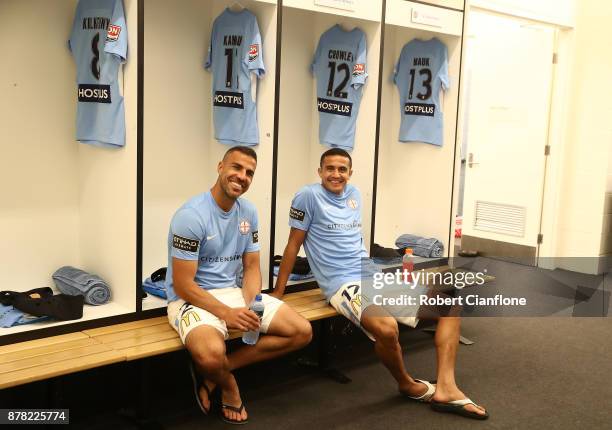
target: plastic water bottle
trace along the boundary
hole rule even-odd
[[[411,248],[407,248],[404,255],[402,259],[402,269],[404,277],[404,283],[412,283],[413,280],[412,273],[414,269],[414,262],[413,251]]]
[[[259,317],[260,323],[264,313],[264,306],[261,294],[257,294],[253,303],[251,304],[250,309]],[[259,329],[248,331],[243,333],[242,340],[245,344],[251,345],[255,345],[257,343],[259,336]]]

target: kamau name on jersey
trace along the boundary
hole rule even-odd
[[[406,103],[404,107],[404,112],[406,115],[427,116],[433,117],[435,114],[435,106],[436,105],[432,104],[407,103]]]
[[[110,23],[110,19],[103,17],[84,17],[82,21],[82,30],[107,30]]]
[[[216,91],[214,97],[214,106],[227,107],[229,108],[244,109],[244,99],[242,93],[227,92],[221,91]]]
[[[241,46],[242,44],[243,36],[239,35],[225,35],[224,38],[224,42],[223,42],[225,46]]]
[[[353,57],[354,59],[352,52],[339,50],[331,49],[330,49],[328,53],[328,59],[334,60],[338,60],[350,62],[353,62]]]
[[[78,84],[78,101],[81,102],[106,103],[111,103],[111,92],[110,85],[82,84]]]
[[[346,116],[350,117],[352,114],[352,109],[353,103],[349,102],[345,102],[339,101],[329,100],[322,98],[318,98],[317,101],[318,111],[321,112],[337,115]]]
[[[421,57],[418,57],[413,59],[413,66],[419,66],[430,67],[430,59],[426,57],[425,58]]]

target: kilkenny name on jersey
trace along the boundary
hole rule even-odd
[[[431,117],[435,116],[435,104],[429,104],[409,103],[404,104],[404,115],[420,116],[424,116]]]
[[[216,91],[214,95],[214,100],[213,102],[214,106],[227,107],[229,108],[244,109],[244,101],[243,94],[234,92]]]
[[[348,62],[352,62],[354,61],[354,57],[351,51],[344,51],[340,50],[330,49],[328,52],[328,59],[333,60],[339,60]]]
[[[110,19],[105,17],[84,17],[82,20],[82,30],[107,30],[110,23]]]
[[[78,102],[102,103],[111,104],[111,92],[110,85],[84,84],[78,84]]]
[[[318,111],[321,112],[337,115],[350,117],[352,114],[352,109],[353,103],[340,101],[330,100],[322,98],[317,98]]]

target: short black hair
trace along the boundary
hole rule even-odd
[[[346,151],[342,149],[338,148],[331,148],[323,153],[321,156],[320,161],[320,167],[323,167],[323,162],[325,157],[332,156],[341,156],[349,159],[349,167],[352,168],[352,159],[349,153]]]
[[[252,148],[244,146],[234,146],[226,151],[223,157],[223,160],[225,160],[229,154],[233,153],[234,152],[239,152],[252,158],[257,162],[257,154]]]

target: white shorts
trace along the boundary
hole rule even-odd
[[[226,322],[209,312],[184,301],[179,299],[168,304],[167,313],[170,325],[176,330],[180,337],[183,344],[191,330],[202,325],[210,326],[215,328],[227,339],[229,335]],[[241,288],[237,287],[231,287],[227,288],[206,290],[218,300],[231,308],[246,307]],[[260,332],[266,333],[273,318],[283,302],[273,297],[266,294],[262,294],[262,300],[265,306],[263,315],[260,326]]]
[[[353,282],[348,282],[342,285],[336,293],[330,298],[330,304],[336,311],[344,316],[358,326],[372,341],[376,341],[372,334],[362,327],[361,322],[362,313],[368,306],[373,305],[372,298],[362,294],[361,279]],[[419,319],[415,316],[398,316],[391,313],[391,315],[400,323],[413,328],[417,326]]]

